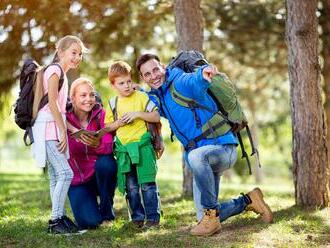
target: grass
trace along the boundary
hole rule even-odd
[[[180,166],[175,164],[175,160],[161,161],[158,180],[162,201],[162,208],[164,212],[160,228],[146,231],[138,231],[128,224],[127,210],[123,197],[118,193],[115,200],[117,219],[114,223],[86,233],[82,235],[68,237],[47,235],[45,231],[51,208],[48,190],[48,179],[40,173],[26,174],[0,173],[0,247],[330,247],[330,208],[319,211],[305,211],[294,205],[293,192],[292,186],[287,182],[265,180],[266,184],[262,185],[266,198],[274,212],[275,220],[273,224],[264,224],[252,213],[247,213],[231,218],[222,224],[222,232],[211,237],[194,237],[189,235],[190,228],[196,224],[195,213],[192,200],[181,197],[181,175]],[[252,189],[254,184],[238,184],[234,179],[231,183],[225,178],[221,188],[221,199],[227,199]],[[69,204],[67,208],[70,216]]]

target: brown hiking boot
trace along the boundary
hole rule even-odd
[[[202,219],[197,225],[191,229],[191,234],[197,236],[209,236],[214,234],[220,230],[221,228],[221,226],[219,218],[219,213],[217,213],[217,210],[213,209],[205,209],[204,211],[204,215]]]
[[[267,223],[268,223],[272,222],[273,218],[273,214],[270,208],[266,203],[263,198],[263,196],[262,191],[258,188],[256,188],[246,194],[250,197],[251,202],[245,209],[245,210],[254,212],[261,215],[262,220]]]

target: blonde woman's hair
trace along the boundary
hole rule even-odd
[[[76,36],[71,35],[67,35],[67,36],[61,38],[56,44],[56,49],[55,54],[53,60],[54,64],[55,62],[59,62],[58,52],[59,50],[64,51],[68,49],[73,43],[76,43],[81,47],[82,53],[86,53],[89,51],[85,46],[81,40]]]
[[[71,83],[70,92],[70,97],[71,101],[76,92],[76,88],[81,85],[85,84],[90,86],[93,90],[94,92],[94,86],[92,82],[89,79],[81,77],[73,81],[72,85]]]

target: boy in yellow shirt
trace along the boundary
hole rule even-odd
[[[131,72],[131,68],[125,61],[119,61],[110,65],[108,72],[108,79],[118,95],[110,99],[109,104],[110,109],[107,110],[106,117],[107,126],[116,131],[116,135],[114,153],[117,159],[118,171],[118,185],[119,191],[126,195],[128,202],[132,221],[137,227],[142,228],[146,219],[145,227],[159,226],[160,215],[159,196],[156,181],[157,166],[156,163],[156,156],[151,141],[152,138],[147,129],[147,122],[160,122],[160,117],[155,105],[144,92],[134,90],[132,86]],[[140,194],[141,187],[142,196]],[[144,203],[141,202],[141,197]]]

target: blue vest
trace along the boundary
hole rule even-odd
[[[156,104],[159,110],[160,114],[168,120],[172,131],[185,148],[188,151],[205,145],[226,144],[238,144],[235,135],[230,131],[223,135],[213,138],[206,138],[197,142],[194,147],[190,146],[192,140],[202,134],[202,127],[217,111],[217,107],[211,96],[208,95],[207,90],[209,86],[209,82],[202,77],[202,71],[204,67],[200,67],[195,73],[186,73],[178,68],[166,69],[165,81],[159,89],[150,91],[149,94],[150,99]],[[186,107],[180,105],[173,100],[170,90],[171,85],[175,87],[175,90],[179,92],[182,95],[194,99],[201,104],[213,110],[213,113],[203,109],[197,108],[193,111]]]

